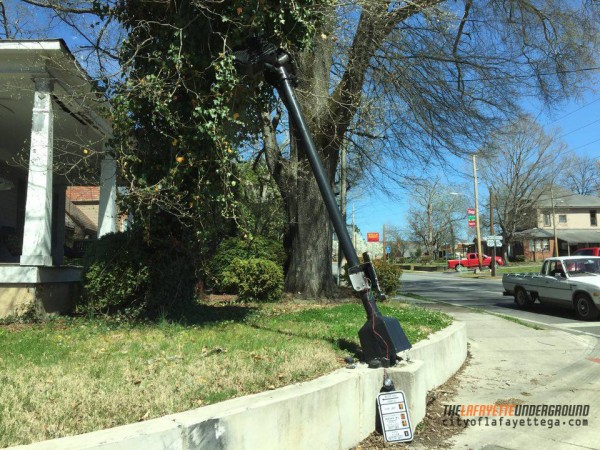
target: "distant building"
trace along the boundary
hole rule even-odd
[[[521,255],[528,261],[539,261],[554,255],[554,229],[557,237],[559,256],[569,255],[579,248],[600,246],[600,229],[599,225],[600,205],[600,197],[580,195],[561,189],[555,189],[551,192],[545,192],[533,206],[534,214],[534,227],[516,232],[513,245],[509,249],[509,256],[514,257]]]

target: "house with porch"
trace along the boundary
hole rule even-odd
[[[558,245],[558,255],[567,256],[579,248],[600,246],[600,229],[599,225],[600,205],[600,197],[581,195],[562,189],[555,189],[545,193],[539,198],[534,207],[535,226],[515,233],[515,241],[511,249],[511,256],[524,255],[526,261],[541,261],[546,258],[554,255],[555,237]]]
[[[0,40],[0,317],[25,312],[33,307],[48,313],[69,310],[79,288],[80,274],[79,268],[64,266],[65,227],[69,226],[66,192],[68,185],[99,185],[99,208],[96,232],[98,236],[116,231],[117,212],[116,164],[106,144],[112,132],[110,124],[100,113],[107,103],[95,90],[91,81],[62,40]]]

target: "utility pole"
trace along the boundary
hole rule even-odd
[[[347,153],[346,144],[344,141],[341,146],[340,177],[340,208],[342,215],[344,226],[346,226],[347,222],[346,200],[347,180]],[[344,256],[340,240],[338,239],[338,261],[337,282],[338,286],[340,285],[342,265],[342,261]]]
[[[491,187],[489,187],[490,217],[490,230],[491,236],[495,236],[494,224],[493,193]],[[495,239],[492,253],[492,257],[491,276],[494,277],[496,276],[496,252]]]
[[[551,198],[552,214],[553,233],[554,243],[554,256],[557,257],[559,256],[558,247],[556,228],[556,221],[555,204],[553,192],[553,184],[551,184],[550,187]]]
[[[474,184],[475,208],[476,218],[476,226],[477,246],[478,260],[479,270],[482,271],[482,261],[481,242],[480,223],[479,219],[478,198],[477,174],[476,163],[476,155],[472,155],[473,170]]]
[[[383,261],[385,262],[387,258],[386,235],[386,231],[385,224],[383,224],[382,230],[383,248]]]

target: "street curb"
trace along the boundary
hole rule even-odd
[[[355,446],[374,431],[376,415],[376,396],[380,392],[385,369],[368,369],[363,363],[354,369],[344,368],[314,380],[288,386],[275,390],[237,398],[201,408],[146,421],[71,437],[67,437],[13,448],[42,450],[95,449],[151,450],[156,449],[248,449],[347,449]],[[456,322],[419,343],[401,355],[406,359],[395,367],[385,370],[394,382],[396,388],[405,391],[414,428],[425,416],[427,392],[445,381],[458,370],[466,358],[467,348],[466,324]]]

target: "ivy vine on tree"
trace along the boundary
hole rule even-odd
[[[150,239],[161,239],[165,236],[197,244],[198,250],[214,242],[228,229],[222,225],[225,220],[232,226],[235,220],[241,227],[238,202],[240,185],[239,150],[246,140],[259,132],[256,122],[257,110],[274,101],[270,87],[259,85],[250,90],[240,79],[234,64],[233,49],[243,46],[248,37],[259,34],[281,46],[297,50],[302,49],[311,42],[319,14],[318,1],[304,0],[273,0],[206,2],[184,0],[168,2],[123,2],[116,14],[128,33],[120,54],[124,76],[116,88],[113,100],[114,116],[114,145],[129,191],[127,205]]]

